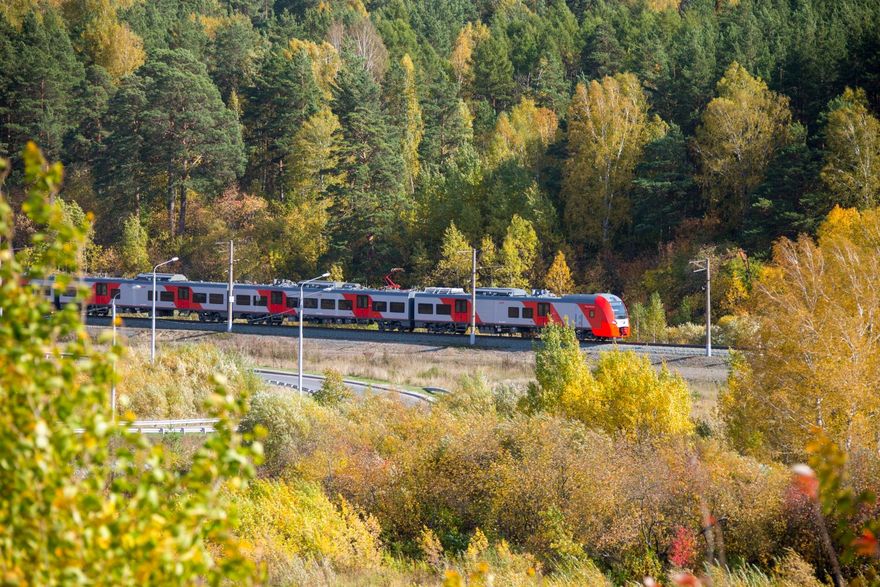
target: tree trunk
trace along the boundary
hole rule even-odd
[[[188,201],[187,196],[187,182],[181,181],[179,186],[180,196],[179,195],[180,203],[178,217],[178,222],[177,233],[182,236],[185,232],[187,205]]]
[[[167,191],[167,207],[168,213],[169,231],[171,236],[175,236],[175,218],[174,214],[176,197],[175,190],[174,175],[173,170],[169,164],[167,172],[168,176]]]

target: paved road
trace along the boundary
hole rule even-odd
[[[397,343],[447,347],[469,347],[468,336],[433,334],[421,332],[381,332],[374,330],[309,326],[304,329],[304,337],[309,339],[342,340],[375,343]],[[621,347],[658,357],[675,356],[700,356],[705,352],[703,347],[650,344],[641,344],[597,342],[583,342],[581,347],[590,353]],[[529,351],[534,348],[535,341],[518,337],[481,335],[476,337],[475,347],[485,349]],[[194,320],[158,319],[157,329],[186,330],[215,332],[226,332],[226,323],[205,323]],[[298,337],[298,329],[291,326],[271,326],[234,323],[233,333],[290,337]],[[152,320],[146,318],[124,318],[124,326],[128,328],[150,329]],[[110,326],[110,317],[88,317],[87,324],[97,326]],[[725,357],[729,354],[726,348],[712,349],[716,356]]]
[[[383,385],[370,384],[348,379],[342,380],[353,393],[360,395],[368,393],[380,393],[392,395],[405,403],[413,405],[418,404],[432,403],[436,399],[430,395]],[[254,369],[254,372],[270,384],[297,389],[298,381],[297,374],[288,372],[264,369]],[[324,376],[303,373],[303,387],[306,392],[313,393],[322,387]]]

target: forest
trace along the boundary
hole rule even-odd
[[[85,257],[86,271],[131,275],[175,254],[182,261],[173,269],[199,279],[224,279],[226,260],[221,240],[237,241],[237,275],[246,280],[297,279],[331,269],[335,277],[377,286],[394,266],[403,285],[458,285],[470,274],[468,246],[479,247],[481,284],[620,293],[630,305],[654,297],[674,325],[697,320],[705,309],[700,282],[687,263],[694,258],[712,258],[719,281],[716,311],[726,314],[745,301],[777,238],[814,233],[834,206],[864,209],[880,204],[880,5],[871,0],[681,0],[375,0],[8,0],[0,5],[0,154],[14,160],[7,184],[13,204],[25,198],[19,160],[26,140],[36,140],[48,158],[65,163],[64,206],[71,217],[95,216]],[[33,229],[19,214],[14,245],[24,247]]]

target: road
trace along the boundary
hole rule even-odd
[[[411,405],[431,403],[436,399],[427,393],[420,393],[391,386],[366,383],[349,379],[342,380],[352,392],[359,395],[364,395],[368,393],[379,393],[388,394],[398,398],[403,402]],[[298,384],[298,374],[266,369],[254,369],[255,373],[262,377],[265,382],[274,385],[296,389]],[[313,393],[321,388],[324,378],[323,376],[303,373],[303,389],[309,393]]]
[[[370,343],[396,343],[450,347],[469,347],[468,336],[433,334],[418,332],[385,332],[354,328],[310,326],[304,329],[304,337],[309,339],[342,340]],[[581,347],[588,352],[595,353],[620,347],[657,357],[678,356],[699,356],[705,353],[704,347],[676,345],[602,342],[582,342]],[[476,337],[475,348],[486,349],[527,351],[533,349],[535,340],[517,337],[480,335]],[[156,329],[183,330],[213,332],[226,332],[226,323],[207,323],[191,320],[158,319]],[[290,326],[271,326],[234,323],[233,333],[243,334],[294,337],[298,336],[298,329]],[[151,326],[151,320],[147,318],[129,318],[124,318],[124,327],[148,330]],[[96,326],[110,326],[110,317],[89,317],[86,324]],[[714,348],[715,356],[727,357],[729,351],[725,348]]]

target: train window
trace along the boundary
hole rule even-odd
[[[589,313],[589,318],[595,318],[595,310],[590,310]]]
[[[522,316],[520,316],[524,319],[533,319],[534,317],[534,309],[532,308],[523,308],[522,311]]]
[[[195,303],[202,304],[207,302],[207,294],[205,293],[193,293],[192,300]]]
[[[452,307],[450,304],[438,304],[436,308],[436,313],[439,315],[451,315]]]
[[[369,300],[368,296],[364,295],[357,295],[357,309],[365,309],[369,308]]]
[[[159,291],[159,301],[164,302],[174,302],[174,293],[170,291]]]
[[[251,299],[249,295],[235,295],[235,304],[242,306],[247,306],[251,305]]]
[[[118,288],[114,288],[110,290],[110,295],[111,299],[116,298],[120,293],[120,289]]]
[[[433,305],[431,304],[418,304],[418,313],[423,314],[433,314]]]
[[[393,313],[405,313],[405,304],[401,302],[390,302],[390,311]]]
[[[286,300],[286,306],[289,308],[294,308],[298,307],[298,298],[294,297],[288,297]]]
[[[150,290],[147,293],[147,301],[152,301],[153,299],[153,292],[154,291]]]
[[[520,311],[519,307],[515,307],[511,306],[512,307],[508,307],[508,318],[519,318],[520,316]]]
[[[271,297],[271,303],[274,305],[279,305],[283,304],[283,293],[280,291],[273,291],[270,293]]]
[[[321,299],[320,304],[320,308],[326,310],[335,310],[335,300],[331,299]]]
[[[179,300],[189,300],[190,296],[190,292],[189,288],[182,287],[177,289],[177,295]]]
[[[305,309],[309,309],[309,308],[313,309],[318,307],[318,302],[316,298],[306,298],[305,297],[303,306]]]
[[[540,317],[544,317],[548,315],[549,313],[549,303],[539,303],[537,304],[538,316]]]
[[[44,292],[44,296],[49,297],[53,296],[52,295],[52,289],[50,288],[46,288],[42,291]]]
[[[224,304],[224,294],[220,294],[211,293],[209,296],[209,304]]]
[[[467,300],[455,300],[455,313],[466,313],[468,310],[468,304]]]
[[[259,295],[258,296],[254,296],[254,306],[260,306],[264,307],[267,306],[267,296]]]
[[[383,301],[374,301],[372,305],[372,310],[375,312],[387,312],[387,302]]]
[[[338,305],[338,309],[341,310],[348,310],[348,311],[352,310],[352,302],[349,300],[342,299],[344,300],[339,300]]]
[[[95,287],[95,292],[97,296],[106,296],[108,292],[108,288],[107,284],[103,283],[97,283]]]

